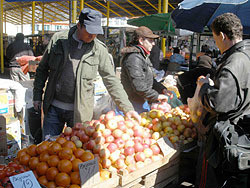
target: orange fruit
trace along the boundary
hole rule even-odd
[[[70,160],[72,156],[73,153],[71,148],[65,147],[61,148],[63,149],[58,153],[59,158],[61,159],[65,159]]]
[[[56,186],[55,182],[51,181],[50,183],[49,181],[46,187],[49,188],[56,188]]]
[[[56,167],[58,164],[60,160],[60,158],[56,155],[52,155],[50,156],[49,157],[49,158],[47,162],[50,168],[51,167]]]
[[[49,151],[45,151],[41,153],[39,157],[39,160],[42,162],[47,162],[50,156],[48,152]]]
[[[48,170],[49,167],[47,163],[45,162],[41,162],[37,165],[36,170],[37,174],[40,176],[45,175],[47,170]]]
[[[84,152],[85,151],[81,148],[77,148],[77,149],[73,151],[74,154],[76,158],[80,158],[81,156]]]
[[[69,186],[71,181],[70,177],[67,173],[61,172],[63,173],[58,173],[55,178],[55,182],[57,186],[60,186],[65,187]]]
[[[58,165],[58,169],[60,172],[64,172],[68,173],[71,172],[72,168],[72,163],[68,160],[62,159],[64,160],[59,161]]]
[[[36,167],[38,164],[40,162],[38,157],[32,157],[29,161],[29,168],[33,170],[37,168]]]
[[[76,148],[76,146],[74,142],[72,141],[67,141],[61,146],[70,148],[74,151]]]
[[[27,166],[31,157],[29,157],[31,156],[27,154],[23,154],[20,158],[20,160],[19,158],[20,164]]]
[[[76,184],[80,185],[81,183],[80,176],[79,172],[71,172],[70,174],[71,182],[72,184]]]
[[[49,154],[51,155],[55,155],[59,153],[59,150],[60,152],[62,148],[60,144],[56,142],[54,142],[49,148]]]
[[[74,159],[72,162],[72,170],[75,171],[79,171],[79,167],[78,167],[80,163],[81,163],[83,162],[79,159]]]
[[[27,149],[27,153],[32,157],[37,155],[36,148],[37,146],[33,144],[34,145],[30,145]]]
[[[91,152],[85,151],[80,158],[83,162],[94,159],[94,156]]]
[[[46,186],[47,186],[48,182],[48,181],[45,176],[41,176],[38,178],[38,182],[43,185]]]
[[[57,168],[53,167],[52,167],[48,168],[48,170],[46,172],[46,176],[47,180],[52,181],[54,180],[56,176],[59,172]]]
[[[60,144],[61,145],[63,145],[67,140],[66,139],[62,137],[58,137],[56,140],[56,142]]]

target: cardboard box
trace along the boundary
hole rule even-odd
[[[6,119],[6,124],[8,124],[17,120],[17,118],[15,112],[15,100],[14,95],[11,90],[1,89],[0,90],[0,115],[4,116]]]
[[[17,153],[21,148],[21,131],[19,119],[9,124],[6,124],[6,119],[5,117],[1,115],[0,118],[0,154],[1,156],[5,156],[6,159],[10,159],[16,157]]]

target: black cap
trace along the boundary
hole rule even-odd
[[[83,8],[81,12],[79,18],[79,22],[84,25],[88,33],[93,34],[103,34],[103,30],[101,25],[101,21],[102,15],[101,13],[95,10],[88,8]]]

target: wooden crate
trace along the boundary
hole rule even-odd
[[[112,172],[111,174],[111,178],[101,182],[91,187],[94,188],[103,188],[107,187],[110,188],[114,188],[118,186],[119,184],[119,177],[116,173]]]
[[[175,151],[165,157],[161,160],[154,162],[151,164],[141,169],[139,169],[131,173],[127,174],[117,174],[121,177],[119,183],[120,187],[125,188],[145,187],[151,187],[164,180],[169,177],[163,176],[167,174],[165,173],[172,175],[178,175],[179,161],[178,156],[179,158],[179,152]]]

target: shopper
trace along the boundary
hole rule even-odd
[[[178,47],[174,47],[173,50],[173,55],[170,56],[170,61],[169,59],[170,63],[176,63],[181,64],[179,65],[185,64],[185,59],[180,53],[180,48]]]
[[[32,49],[28,44],[24,43],[24,35],[21,33],[17,33],[15,39],[15,41],[10,44],[9,45],[6,50],[6,60],[8,61],[10,69],[10,78],[15,81],[25,81],[30,79],[29,73],[24,74],[24,73],[21,68],[21,67],[17,61],[17,58],[23,56],[34,56],[33,50]]]
[[[182,102],[185,104],[187,104],[187,98],[192,98],[194,95],[197,84],[196,83],[199,76],[204,75],[206,76],[208,74],[210,75],[210,79],[213,79],[215,73],[216,67],[216,65],[214,61],[213,63],[211,56],[211,52],[207,50],[208,48],[203,47],[201,51],[203,52],[203,56],[202,54],[198,59],[197,66],[189,71],[183,72],[182,74],[178,75],[177,82],[177,86],[180,93]]]
[[[118,106],[129,118],[133,117],[140,121],[140,116],[134,110],[119,80],[116,76],[112,66],[106,46],[96,38],[96,34],[103,34],[103,30],[101,26],[101,13],[89,8],[84,8],[80,14],[78,23],[68,31],[57,32],[53,35],[40,63],[36,71],[33,94],[34,107],[37,111],[40,107],[43,99],[43,109],[45,114],[43,126],[43,136],[50,135],[57,135],[61,133],[66,122],[68,126],[73,126],[75,122],[81,122],[90,121],[93,115],[94,97],[94,86],[93,82],[99,72],[107,89],[115,102]],[[43,98],[43,91],[47,78],[46,90]]]
[[[242,40],[243,27],[239,18],[235,15],[231,13],[226,13],[217,17],[213,22],[211,26],[214,39],[222,55],[221,58],[217,59],[217,65],[218,65],[214,80],[214,87],[208,84],[208,78],[202,79],[197,83],[202,86],[199,94],[203,107],[208,111],[203,123],[209,130],[206,134],[207,138],[201,153],[201,159],[199,160],[196,187],[209,187],[246,188],[250,186],[249,177],[249,170],[234,169],[233,160],[222,152],[226,148],[220,146],[222,144],[216,136],[215,132],[217,125],[223,125],[223,122],[229,122],[234,128],[239,136],[245,134],[249,134],[250,120],[246,117],[250,112],[250,95],[249,91],[250,87],[250,65],[250,40]],[[237,153],[235,148],[234,152]]]
[[[150,29],[144,26],[141,26],[135,30],[133,38],[132,47],[127,47],[122,49],[123,57],[121,65],[121,81],[129,97],[129,99],[133,105],[136,111],[139,113],[150,110],[148,102],[155,102],[158,100],[168,100],[167,96],[158,93],[167,92],[164,86],[154,80],[153,76],[152,65],[149,58],[150,52],[155,44],[155,39],[160,37],[154,34]]]

